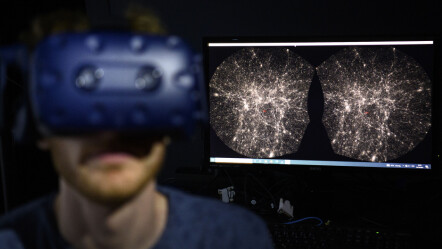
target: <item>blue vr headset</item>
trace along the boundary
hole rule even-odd
[[[29,73],[27,90],[29,105],[39,131],[46,136],[61,134],[79,134],[105,130],[111,130],[125,132],[157,132],[190,136],[198,124],[207,120],[206,107],[200,56],[195,55],[183,41],[177,37],[156,36],[127,33],[103,32],[88,33],[69,33],[54,35],[39,43],[31,57],[29,65],[21,67],[24,74]],[[23,48],[17,47],[1,50],[1,89],[4,89],[6,69],[8,63],[24,61],[27,54],[22,52]]]

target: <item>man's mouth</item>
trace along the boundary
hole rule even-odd
[[[82,164],[91,164],[89,163],[96,164],[111,164],[115,165],[124,163],[130,160],[137,156],[135,154],[127,151],[119,150],[103,150],[101,151],[97,151],[88,153],[83,157]]]
[[[118,164],[126,162],[131,159],[133,158],[133,156],[127,153],[121,152],[105,152],[92,157],[92,160],[96,160],[103,164]]]

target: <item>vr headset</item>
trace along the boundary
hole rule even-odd
[[[68,33],[53,35],[38,44],[31,55],[24,46],[13,46],[0,49],[0,100],[3,100],[8,71],[7,67],[13,64],[19,67],[25,82],[25,94],[29,104],[19,110],[16,117],[15,134],[19,141],[23,137],[31,115],[39,132],[45,136],[72,134],[82,134],[105,130],[124,132],[136,132],[159,133],[190,137],[199,123],[207,122],[207,111],[201,64],[201,57],[193,53],[189,47],[179,38],[174,36],[157,36],[115,32],[90,32],[86,33]],[[5,119],[3,105],[0,105],[0,125],[4,128]]]

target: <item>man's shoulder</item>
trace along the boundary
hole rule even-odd
[[[47,200],[47,196],[31,202],[17,208],[5,214],[0,217],[0,248],[15,248],[19,249],[24,248],[23,242],[27,236],[37,230],[40,225],[39,221],[42,211],[44,204]]]
[[[32,201],[17,208],[7,213],[0,217],[0,229],[4,229],[13,227],[18,225],[22,223],[31,223],[28,225],[36,225],[39,223],[34,221],[38,220],[43,215],[47,212],[47,208],[49,204],[55,195],[51,194]]]
[[[8,245],[6,248],[62,248],[57,246],[63,241],[59,238],[56,227],[52,205],[55,195],[53,194],[48,195],[28,203],[7,213],[0,218],[0,247]],[[13,245],[17,247],[10,247]]]
[[[196,195],[172,188],[168,187],[161,187],[160,191],[168,196],[170,201],[172,204],[172,208],[181,213],[185,212],[188,216],[185,217],[190,219],[194,216],[198,217],[199,220],[205,220],[212,221],[219,220],[219,223],[229,222],[233,217],[236,225],[241,220],[261,222],[260,223],[264,224],[260,218],[252,212],[236,204],[227,204],[213,198]]]
[[[208,244],[205,248],[271,248],[271,242],[270,235],[263,220],[259,218],[256,214],[242,207],[232,204],[226,204],[218,200],[210,198],[198,196],[180,191],[175,189],[162,187],[158,190],[169,197],[170,206],[168,227],[177,230],[173,232],[181,233],[184,240],[194,239]],[[210,243],[217,243],[213,245]],[[180,236],[174,235],[179,238]]]

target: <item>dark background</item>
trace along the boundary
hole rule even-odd
[[[236,202],[253,210],[268,220],[277,219],[275,212],[268,207],[269,202],[273,202],[280,197],[290,200],[295,207],[295,218],[318,216],[335,224],[349,224],[362,227],[372,226],[393,231],[404,230],[413,236],[413,248],[440,248],[440,240],[442,216],[442,188],[440,171],[430,175],[400,173],[385,171],[294,171],[287,169],[273,170],[266,168],[201,170],[204,160],[203,129],[190,141],[176,141],[171,144],[165,166],[159,177],[159,183],[171,185],[199,194],[217,197],[217,190],[234,184],[237,194]],[[167,26],[169,33],[184,37],[196,51],[202,52],[201,39],[205,36],[330,36],[413,35],[432,34],[441,35],[442,11],[442,2],[438,0],[394,1],[373,0],[369,1],[333,1],[329,0],[311,1],[288,1],[240,0],[208,1],[197,0],[183,1],[161,0],[138,1],[155,10]],[[12,144],[9,138],[5,135],[2,139],[6,169],[5,174],[9,208],[13,208],[50,191],[54,191],[57,183],[56,175],[51,168],[49,159],[32,149],[18,149],[6,146]],[[70,0],[49,2],[43,1],[3,0],[0,5],[0,45],[10,44],[16,41],[19,32],[28,27],[30,20],[38,14],[61,8],[84,10],[89,14],[93,23],[99,23],[107,18],[121,18],[122,12],[129,1],[117,0],[74,1]],[[440,130],[437,126],[435,143],[435,153],[441,153]],[[441,80],[440,61],[435,71]],[[251,199],[257,200],[257,205],[249,205]],[[439,108],[442,102],[436,98]],[[442,58],[438,49],[437,58]],[[271,197],[267,196],[266,192],[272,192]],[[1,213],[5,211],[2,204]]]

